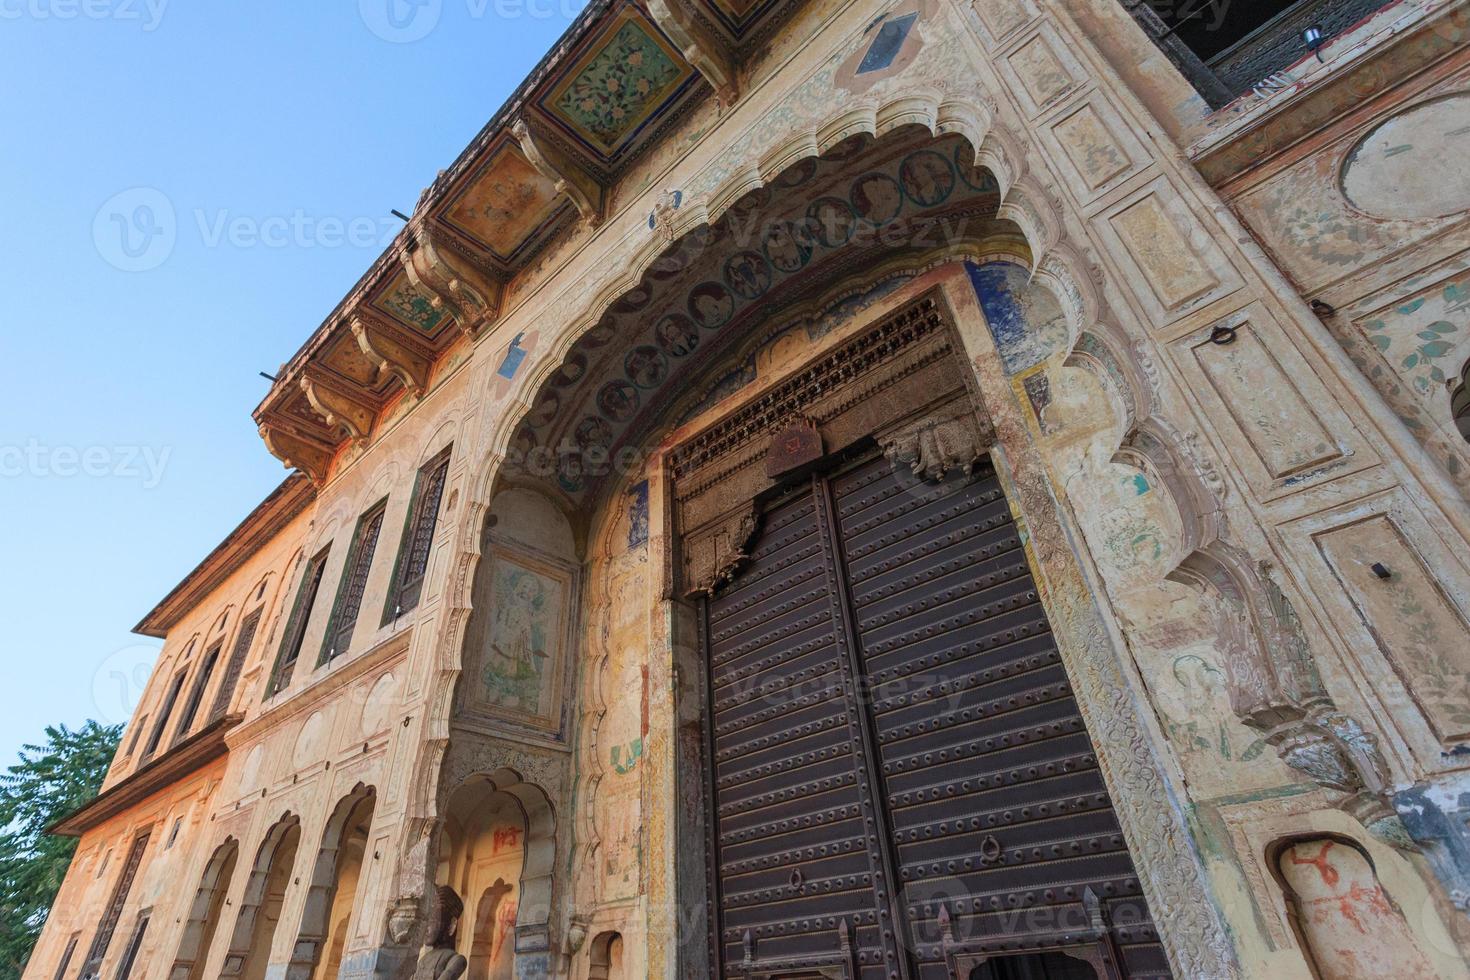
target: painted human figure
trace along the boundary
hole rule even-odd
[[[521,570],[510,574],[509,588],[503,590],[495,612],[486,683],[502,706],[535,711],[539,710],[539,692],[543,660],[548,656],[537,636],[541,627],[541,609],[544,604],[544,590],[534,576]]]
[[[412,980],[456,980],[464,974],[468,964],[466,958],[455,950],[459,922],[463,914],[463,904],[455,891],[447,885],[440,885],[436,892],[435,913],[430,941],[420,956]]]
[[[1282,877],[1294,895],[1300,927],[1322,980],[1376,980],[1388,977],[1432,977],[1438,975],[1420,949],[1404,917],[1385,894],[1369,861],[1355,846],[1332,838],[1295,842],[1281,853],[1279,864]]]

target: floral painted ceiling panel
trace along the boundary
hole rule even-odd
[[[509,260],[524,248],[540,240],[555,223],[553,219],[567,206],[566,199],[560,196],[555,182],[538,172],[515,144],[507,139],[498,147],[469,184],[458,193],[444,212],[444,217],[453,227],[485,246],[500,260]]]
[[[626,143],[693,79],[695,73],[671,44],[642,16],[628,8],[581,59],[542,102],[542,107],[580,139],[603,156],[609,156]]]
[[[375,297],[372,306],[412,329],[416,334],[431,339],[436,337],[450,319],[446,311],[437,307],[408,281],[406,274],[401,272]]]

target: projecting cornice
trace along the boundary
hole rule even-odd
[[[48,827],[45,832],[54,836],[79,837],[117,815],[143,802],[156,793],[172,787],[192,774],[227,753],[226,733],[241,721],[243,716],[236,714],[226,716],[211,724],[107,789],[80,808]]]
[[[774,0],[739,10],[713,0],[594,0],[458,159],[423,192],[405,228],[297,354],[282,367],[254,416],[267,448],[287,466],[299,469],[317,484],[325,483],[346,447],[367,445],[380,418],[401,396],[419,397],[434,385],[435,367],[456,344],[472,343],[498,321],[507,285],[555,240],[604,222],[611,188],[635,159],[656,144],[712,90],[725,107],[738,97],[742,60],[768,42],[776,26],[796,9],[800,0]],[[616,70],[623,84],[609,90],[605,77]]]
[[[161,639],[188,612],[239,568],[265,544],[273,539],[316,498],[311,480],[301,474],[291,474],[268,496],[207,556],[134,627],[134,633]]]

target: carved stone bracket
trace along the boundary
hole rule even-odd
[[[301,470],[318,486],[326,481],[334,453],[333,447],[326,442],[275,422],[262,422],[259,427],[259,432],[269,451],[287,466]]]
[[[1224,542],[1192,553],[1170,577],[1200,586],[1210,586],[1222,596],[1217,619],[1231,708],[1245,725],[1260,733],[1285,764],[1331,792],[1343,794],[1336,805],[1361,822],[1372,835],[1398,848],[1414,847],[1391,803],[1390,771],[1377,739],[1333,702],[1315,665],[1304,630],[1293,604],[1276,582],[1269,562],[1250,562],[1240,550]]]
[[[424,214],[418,214],[411,220],[406,244],[397,253],[410,281],[430,299],[434,306],[450,313],[462,330],[474,336],[498,317],[503,289],[501,280],[455,251],[433,227]]]
[[[753,504],[749,509],[727,514],[721,524],[710,533],[703,535],[696,546],[688,549],[686,556],[686,573],[690,586],[688,594],[692,596],[713,596],[718,589],[733,579],[749,557],[748,546],[759,530],[759,514]]]
[[[647,7],[656,23],[680,49],[684,57],[712,85],[721,107],[729,109],[739,97],[738,64],[731,48],[697,19],[685,0],[649,0]]]
[[[557,193],[565,195],[570,199],[583,221],[590,227],[597,227],[603,219],[604,188],[590,173],[546,140],[535,133],[523,117],[512,124],[511,131],[525,156],[540,174],[555,183]]]
[[[358,444],[365,443],[371,433],[376,415],[374,406],[348,392],[344,387],[307,373],[301,377],[298,382],[312,409],[328,426],[338,430]]]
[[[363,354],[377,366],[380,381],[390,375],[398,378],[411,396],[419,397],[427,387],[433,358],[426,352],[417,348],[402,332],[376,319],[358,314],[351,318],[350,327]]]
[[[989,418],[980,418],[967,402],[962,401],[932,415],[926,414],[879,435],[878,440],[886,456],[894,466],[907,466],[913,474],[927,480],[937,482],[952,472],[959,471],[968,476],[979,458],[994,445],[996,437],[995,429]]]

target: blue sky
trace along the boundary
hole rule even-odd
[[[0,0],[0,355],[0,600],[8,629],[7,682],[0,686],[0,767],[48,724],[122,719],[159,644],[133,636],[129,629],[286,474],[263,447],[249,414],[269,386],[256,372],[275,372],[366,269],[398,224],[389,209],[411,212],[420,190],[451,162],[568,25],[584,0]]]

